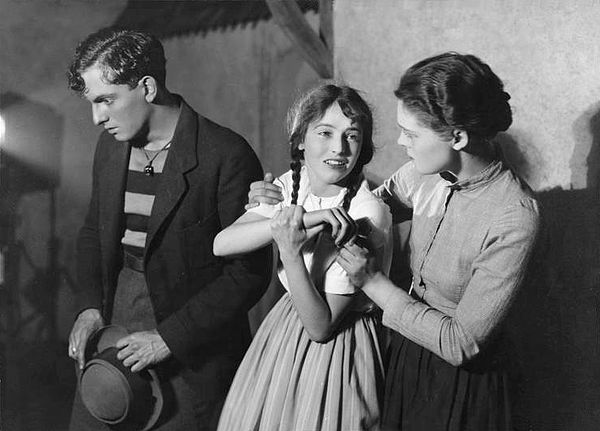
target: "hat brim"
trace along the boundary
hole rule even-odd
[[[153,370],[148,369],[148,372],[152,378],[150,382],[151,386],[152,394],[155,399],[155,403],[154,407],[153,412],[144,426],[143,431],[148,431],[158,420],[163,409],[164,403],[162,392],[159,379],[157,373]]]
[[[88,339],[84,352],[84,363],[86,363],[93,358],[96,354],[101,352],[110,347],[116,347],[118,341],[122,338],[126,337],[129,333],[126,328],[118,325],[106,325],[95,330]]]
[[[125,327],[117,325],[108,325],[97,329],[89,338],[84,353],[84,363],[88,363],[96,354],[112,347],[116,347],[118,340],[130,334]],[[146,369],[142,371],[147,371],[150,377],[149,381],[152,395],[155,400],[154,407],[152,413],[141,429],[141,431],[148,431],[158,421],[164,405],[164,401],[160,381],[156,372],[151,369]],[[77,380],[79,384],[82,377],[82,373],[76,363],[77,375]],[[121,428],[124,424],[119,424],[115,427]],[[109,423],[105,425],[112,427]]]

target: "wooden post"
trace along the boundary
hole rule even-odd
[[[331,49],[326,44],[332,43],[333,36],[332,25],[324,23],[328,18],[330,22],[332,15],[331,8],[323,7],[329,11],[325,13],[329,18],[325,16],[321,16],[321,29],[326,43],[325,44],[309,25],[295,0],[265,0],[272,14],[274,19],[281,28],[300,50],[304,58],[319,75],[322,78],[328,79],[333,77],[333,57]],[[320,8],[325,3],[331,3],[331,0],[320,0]]]
[[[321,38],[329,49],[332,55],[333,54],[334,44],[333,13],[333,0],[319,0],[319,18],[320,34]]]

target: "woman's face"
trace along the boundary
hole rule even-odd
[[[449,171],[453,172],[458,159],[458,152],[452,148],[453,140],[443,138],[437,133],[430,128],[425,126],[421,123],[416,115],[406,108],[402,100],[399,99],[397,109],[397,124],[401,130],[398,140],[398,144],[406,148],[407,155],[413,160],[416,168],[421,174],[435,174],[445,171]]]
[[[338,103],[336,102],[328,108],[323,117],[309,125],[303,143],[299,145],[299,149],[304,150],[304,158],[308,173],[312,192],[320,196],[333,196],[339,193],[343,180],[353,169],[358,159],[362,144],[362,135],[360,126],[344,115]]]

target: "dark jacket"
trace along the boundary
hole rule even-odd
[[[212,398],[227,390],[230,379],[250,340],[247,312],[266,290],[271,272],[271,256],[270,247],[254,253],[227,258],[216,258],[211,251],[215,234],[237,219],[243,212],[250,183],[262,177],[262,171],[257,157],[244,139],[235,133],[200,116],[182,100],[181,113],[156,194],[149,222],[145,251],[145,276],[159,331],[177,361],[185,365],[184,371],[206,397]],[[124,195],[130,149],[130,144],[117,141],[107,133],[102,133],[94,157],[92,194],[89,210],[79,235],[77,244],[78,258],[79,310],[98,307],[109,322],[118,275],[122,266],[121,241],[124,231]]]

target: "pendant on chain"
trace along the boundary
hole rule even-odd
[[[153,161],[163,152],[169,148],[171,144],[171,141],[169,141],[152,157],[150,158],[144,149],[145,148],[141,148],[142,151],[148,163],[147,164],[144,168],[144,171],[145,175],[149,176],[153,176],[154,174],[154,169],[152,165]]]

